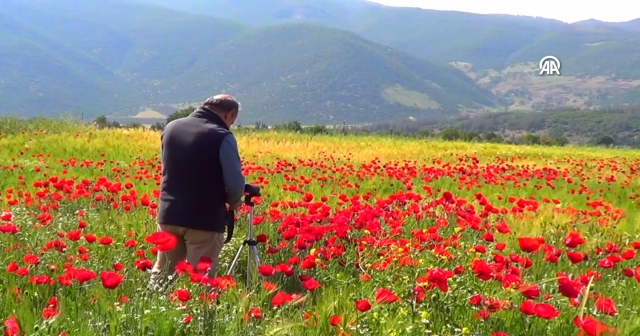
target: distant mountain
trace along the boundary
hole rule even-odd
[[[0,113],[17,113],[21,115],[53,114],[67,110],[90,117],[98,115],[130,115],[142,110],[170,111],[199,101],[216,92],[226,91],[239,96],[245,109],[242,122],[264,121],[268,123],[295,120],[305,123],[356,123],[398,118],[505,110],[539,110],[563,107],[587,108],[640,102],[640,19],[618,24],[589,20],[570,24],[548,19],[503,15],[488,15],[384,6],[361,0],[100,0],[3,0],[0,6]],[[538,61],[549,54],[560,58],[562,76],[539,76]]]
[[[116,86],[120,82],[118,76],[104,67],[100,62],[55,38],[42,29],[38,29],[5,13],[0,12],[0,113],[16,112],[27,115],[46,114],[77,107],[80,101],[84,108],[91,109],[109,105],[116,92]],[[126,91],[126,83],[122,82],[122,90]]]
[[[633,20],[623,23],[619,24],[622,26],[628,29],[631,29],[636,31],[640,31],[640,18]]]
[[[364,39],[346,31],[315,25],[290,25],[252,28],[209,16],[181,13],[166,8],[123,0],[86,0],[72,3],[61,0],[5,0],[0,8],[0,36],[11,37],[0,40],[0,54],[4,63],[11,66],[0,68],[0,112],[26,115],[51,114],[68,110],[90,117],[102,114],[130,114],[149,106],[193,103],[219,92],[230,92],[242,99],[244,111],[239,122],[263,121],[268,123],[298,120],[304,123],[357,123],[433,114],[455,114],[461,111],[491,109],[499,106],[498,98],[458,70],[448,65],[433,65],[426,61]]]
[[[297,22],[323,24],[346,29],[351,16],[354,11],[364,8],[382,6],[363,0],[238,0],[191,0],[187,1],[177,0],[140,0],[146,3],[159,5],[169,8],[196,14],[204,14],[227,19],[251,26],[258,26]]]
[[[203,56],[198,44],[213,48],[244,28],[238,24],[210,17],[185,14],[159,7],[118,0],[85,0],[73,3],[60,0],[4,0],[0,9],[0,113],[16,113],[27,115],[56,113],[69,110],[89,116],[123,110],[135,111],[146,104],[164,102],[162,92],[157,89],[159,83],[186,70],[198,58]]]
[[[398,49],[436,63],[453,63],[483,86],[509,102],[509,109],[527,109],[536,110],[564,107],[589,108],[620,103],[640,103],[640,96],[634,94],[640,87],[640,38],[638,21],[617,24],[588,22],[579,24],[567,24],[553,20],[501,15],[483,15],[455,12],[446,12],[404,8],[365,8],[352,16],[352,31],[366,38]],[[538,62],[546,55],[556,56],[562,61],[561,76],[555,77],[539,76]]]
[[[244,0],[240,1],[220,0],[196,0],[190,1],[168,0],[141,0],[175,9],[233,20],[248,25],[266,25],[288,23],[292,21],[322,24],[346,29],[373,41],[434,61],[471,63],[477,69],[502,70],[521,61],[536,62],[545,56],[551,54],[561,58],[564,50],[582,46],[586,43],[607,42],[617,43],[622,41],[640,44],[640,37],[633,31],[640,27],[640,19],[624,23],[607,23],[592,19],[572,24],[567,24],[557,20],[507,15],[485,15],[452,11],[441,11],[412,8],[382,6],[368,1],[350,0]],[[567,65],[572,68],[571,73],[600,74],[601,70],[596,70],[568,60]],[[573,53],[598,53],[599,47],[580,48]],[[568,49],[564,41],[571,43]],[[523,54],[527,57],[517,57]]]
[[[183,2],[176,0],[143,0],[148,2],[159,3],[176,8],[257,25],[278,24],[292,21],[317,23],[348,30],[370,40],[436,63],[456,65],[481,85],[508,100],[510,107],[536,109],[568,106],[581,108],[612,104],[632,96],[630,103],[640,102],[640,97],[633,95],[640,86],[640,19],[622,23],[608,23],[592,20],[569,24],[554,20],[521,16],[499,15],[484,15],[451,11],[439,11],[414,8],[390,7],[354,0],[337,1],[331,0],[251,0],[237,1],[219,0]],[[562,78],[539,77],[537,66],[540,59],[548,55],[558,56],[562,63]],[[328,15],[280,16],[281,12],[294,12],[303,5]]]
[[[203,57],[173,83],[178,96],[196,99],[207,94],[215,87],[217,92],[233,87],[233,91],[242,99],[248,120],[275,122],[285,122],[297,118],[307,123],[319,123],[336,122],[359,123],[430,114],[452,114],[464,109],[480,109],[497,106],[495,97],[489,92],[479,87],[461,72],[451,67],[437,66],[395,50],[381,46],[352,34],[340,30],[310,25],[282,25],[250,30],[216,49],[216,57]],[[191,82],[198,77],[197,88]],[[208,69],[212,70],[207,76],[201,76]]]

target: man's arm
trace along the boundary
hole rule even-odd
[[[236,140],[233,134],[228,134],[223,140],[220,149],[220,160],[222,168],[224,181],[227,197],[227,202],[233,210],[237,209],[241,203],[245,187],[245,179],[242,172],[241,163]]]

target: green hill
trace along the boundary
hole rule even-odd
[[[455,64],[481,85],[507,100],[512,109],[539,109],[561,107],[589,108],[614,104],[626,99],[625,103],[640,103],[640,97],[634,94],[640,87],[640,71],[636,65],[640,62],[640,19],[622,23],[608,23],[592,20],[569,24],[554,20],[510,15],[484,15],[451,11],[441,11],[382,6],[357,0],[340,1],[326,0],[307,1],[306,15],[283,16],[278,13],[299,11],[302,1],[286,0],[263,1],[259,0],[233,1],[219,0],[182,2],[175,0],[144,0],[186,10],[231,19],[250,24],[277,24],[292,21],[313,22],[348,30],[365,38],[438,64]],[[549,54],[561,59],[563,78],[551,79],[541,77],[538,72],[538,61]]]
[[[495,106],[496,100],[490,93],[479,88],[461,72],[453,68],[433,65],[400,52],[376,44],[340,30],[308,25],[284,25],[250,30],[216,49],[216,57],[202,58],[175,81],[176,94],[193,99],[207,95],[213,87],[217,92],[233,86],[235,93],[241,98],[249,120],[274,122],[284,122],[297,118],[306,123],[358,123],[429,114],[455,113],[461,108],[475,109]],[[190,80],[199,77],[198,88],[189,87]],[[206,69],[212,69],[208,76],[198,76]]]
[[[69,109],[75,107],[79,96],[88,108],[108,105],[110,96],[114,94],[119,81],[116,75],[106,69],[96,60],[52,37],[45,32],[4,13],[0,12],[0,57],[2,64],[0,68],[0,112],[20,112],[26,115],[31,115]]]
[[[459,70],[447,65],[437,65],[372,42],[345,31],[321,26],[291,24],[291,25],[252,28],[207,16],[182,13],[161,7],[122,0],[87,0],[73,4],[60,0],[7,0],[0,9],[3,17],[0,36],[12,36],[0,42],[0,53],[15,66],[3,69],[2,78],[12,78],[16,81],[3,81],[0,97],[0,111],[28,116],[61,112],[68,110],[89,118],[101,114],[129,115],[149,106],[196,103],[215,93],[225,91],[237,95],[246,111],[239,120],[244,123],[298,120],[304,123],[355,123],[434,114],[454,114],[462,110],[478,110],[497,107],[497,99],[487,90],[481,88]]]
[[[609,75],[612,69],[618,67],[627,70],[633,70],[629,65],[631,60],[638,61],[637,48],[640,43],[640,37],[637,33],[640,28],[640,19],[623,23],[608,23],[592,20],[569,24],[549,19],[504,15],[485,15],[452,11],[442,11],[383,6],[364,1],[352,0],[341,1],[331,0],[250,0],[240,1],[214,0],[208,1],[142,0],[176,9],[215,16],[253,25],[280,24],[294,20],[304,22],[315,22],[347,29],[377,43],[383,44],[432,61],[445,62],[469,62],[477,69],[501,70],[518,63],[537,62],[546,55],[554,55],[564,60],[568,72],[592,75]],[[593,67],[591,62],[604,54],[612,54],[627,53],[625,60],[615,61],[611,67]],[[640,73],[633,75],[640,79]],[[299,13],[289,15],[282,13]],[[623,43],[628,49],[622,48]]]
[[[348,28],[348,24],[353,11],[370,6],[379,6],[364,0],[240,0],[192,0],[188,1],[178,0],[139,0],[143,2],[158,5],[177,10],[198,14],[204,14],[232,20],[250,26],[258,26],[297,22],[327,25],[340,28]]]
[[[0,53],[4,67],[0,67],[0,78],[11,79],[0,82],[0,112],[29,116],[70,111],[89,116],[120,111],[137,111],[141,106],[164,101],[162,92],[157,90],[158,83],[178,75],[187,69],[203,52],[196,47],[199,43],[214,47],[245,27],[206,16],[198,16],[176,12],[160,7],[137,4],[129,1],[109,0],[105,1],[89,0],[71,3],[64,1],[5,0],[0,8]],[[196,34],[201,29],[204,33]]]
[[[499,15],[483,15],[450,11],[437,11],[408,8],[386,7],[373,7],[356,11],[351,20],[352,31],[374,41],[387,45],[430,60],[444,63],[457,61],[472,63],[476,68],[501,69],[505,66],[509,55],[532,43],[542,34],[559,29],[562,24],[554,20],[536,19]],[[538,61],[545,54],[531,61]],[[393,24],[383,24],[389,21]]]
[[[524,109],[535,110],[566,107],[589,108],[620,103],[623,96],[627,99],[624,103],[635,104],[640,102],[640,96],[632,94],[640,87],[640,71],[636,65],[640,63],[640,35],[637,28],[637,23],[609,24],[598,22],[567,24],[551,20],[499,15],[483,15],[454,12],[443,12],[401,8],[374,8],[362,10],[360,20],[355,15],[353,31],[365,37],[434,62],[455,64],[481,85],[509,102],[510,108],[516,110]],[[548,55],[556,56],[562,63],[562,76],[556,77],[539,76],[538,61]],[[401,22],[385,27],[384,22]]]
[[[226,91],[236,94],[244,103],[244,123],[259,121],[272,123],[296,119],[303,123],[356,123],[408,117],[420,117],[492,110],[539,110],[562,107],[581,108],[640,103],[640,35],[640,19],[616,24],[590,20],[569,25],[555,20],[503,15],[485,15],[381,6],[362,0],[196,0],[188,1],[166,0],[4,0],[0,8],[0,55],[4,66],[0,68],[0,113],[15,113],[27,116],[71,111],[89,118],[98,115],[131,115],[145,109],[166,110],[198,102],[215,92]],[[548,77],[538,75],[538,60],[550,54],[562,60],[562,76]]]
[[[636,66],[640,61],[640,36],[636,33],[632,33],[624,29],[615,27],[584,25],[576,25],[563,28],[556,32],[543,35],[537,38],[535,42],[511,54],[507,60],[507,64],[515,64],[529,62],[533,59],[540,58],[541,51],[546,50],[551,54],[559,58],[563,62],[562,71],[563,75],[588,76],[596,76],[600,75],[621,78],[640,79],[640,69]]]

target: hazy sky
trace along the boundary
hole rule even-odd
[[[371,0],[371,1],[391,6],[416,7],[439,10],[451,10],[484,14],[505,14],[534,16],[555,19],[571,23],[593,18],[601,21],[612,22],[621,22],[640,18],[640,3],[636,0],[590,0],[586,1],[572,0],[540,0],[534,1],[526,0],[437,0]]]

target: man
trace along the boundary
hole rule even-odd
[[[174,273],[176,265],[185,258],[195,268],[204,256],[212,260],[208,276],[215,277],[217,272],[218,258],[224,243],[227,214],[227,203],[231,210],[236,210],[242,202],[245,185],[236,139],[230,130],[238,115],[240,104],[230,95],[222,94],[207,99],[202,106],[187,117],[175,120],[167,124],[161,136],[162,150],[162,180],[159,206],[157,216],[158,230],[174,234],[178,239],[178,244],[173,250],[166,252],[158,252],[156,264],[152,270],[150,285],[157,290],[168,284],[165,277]]]

